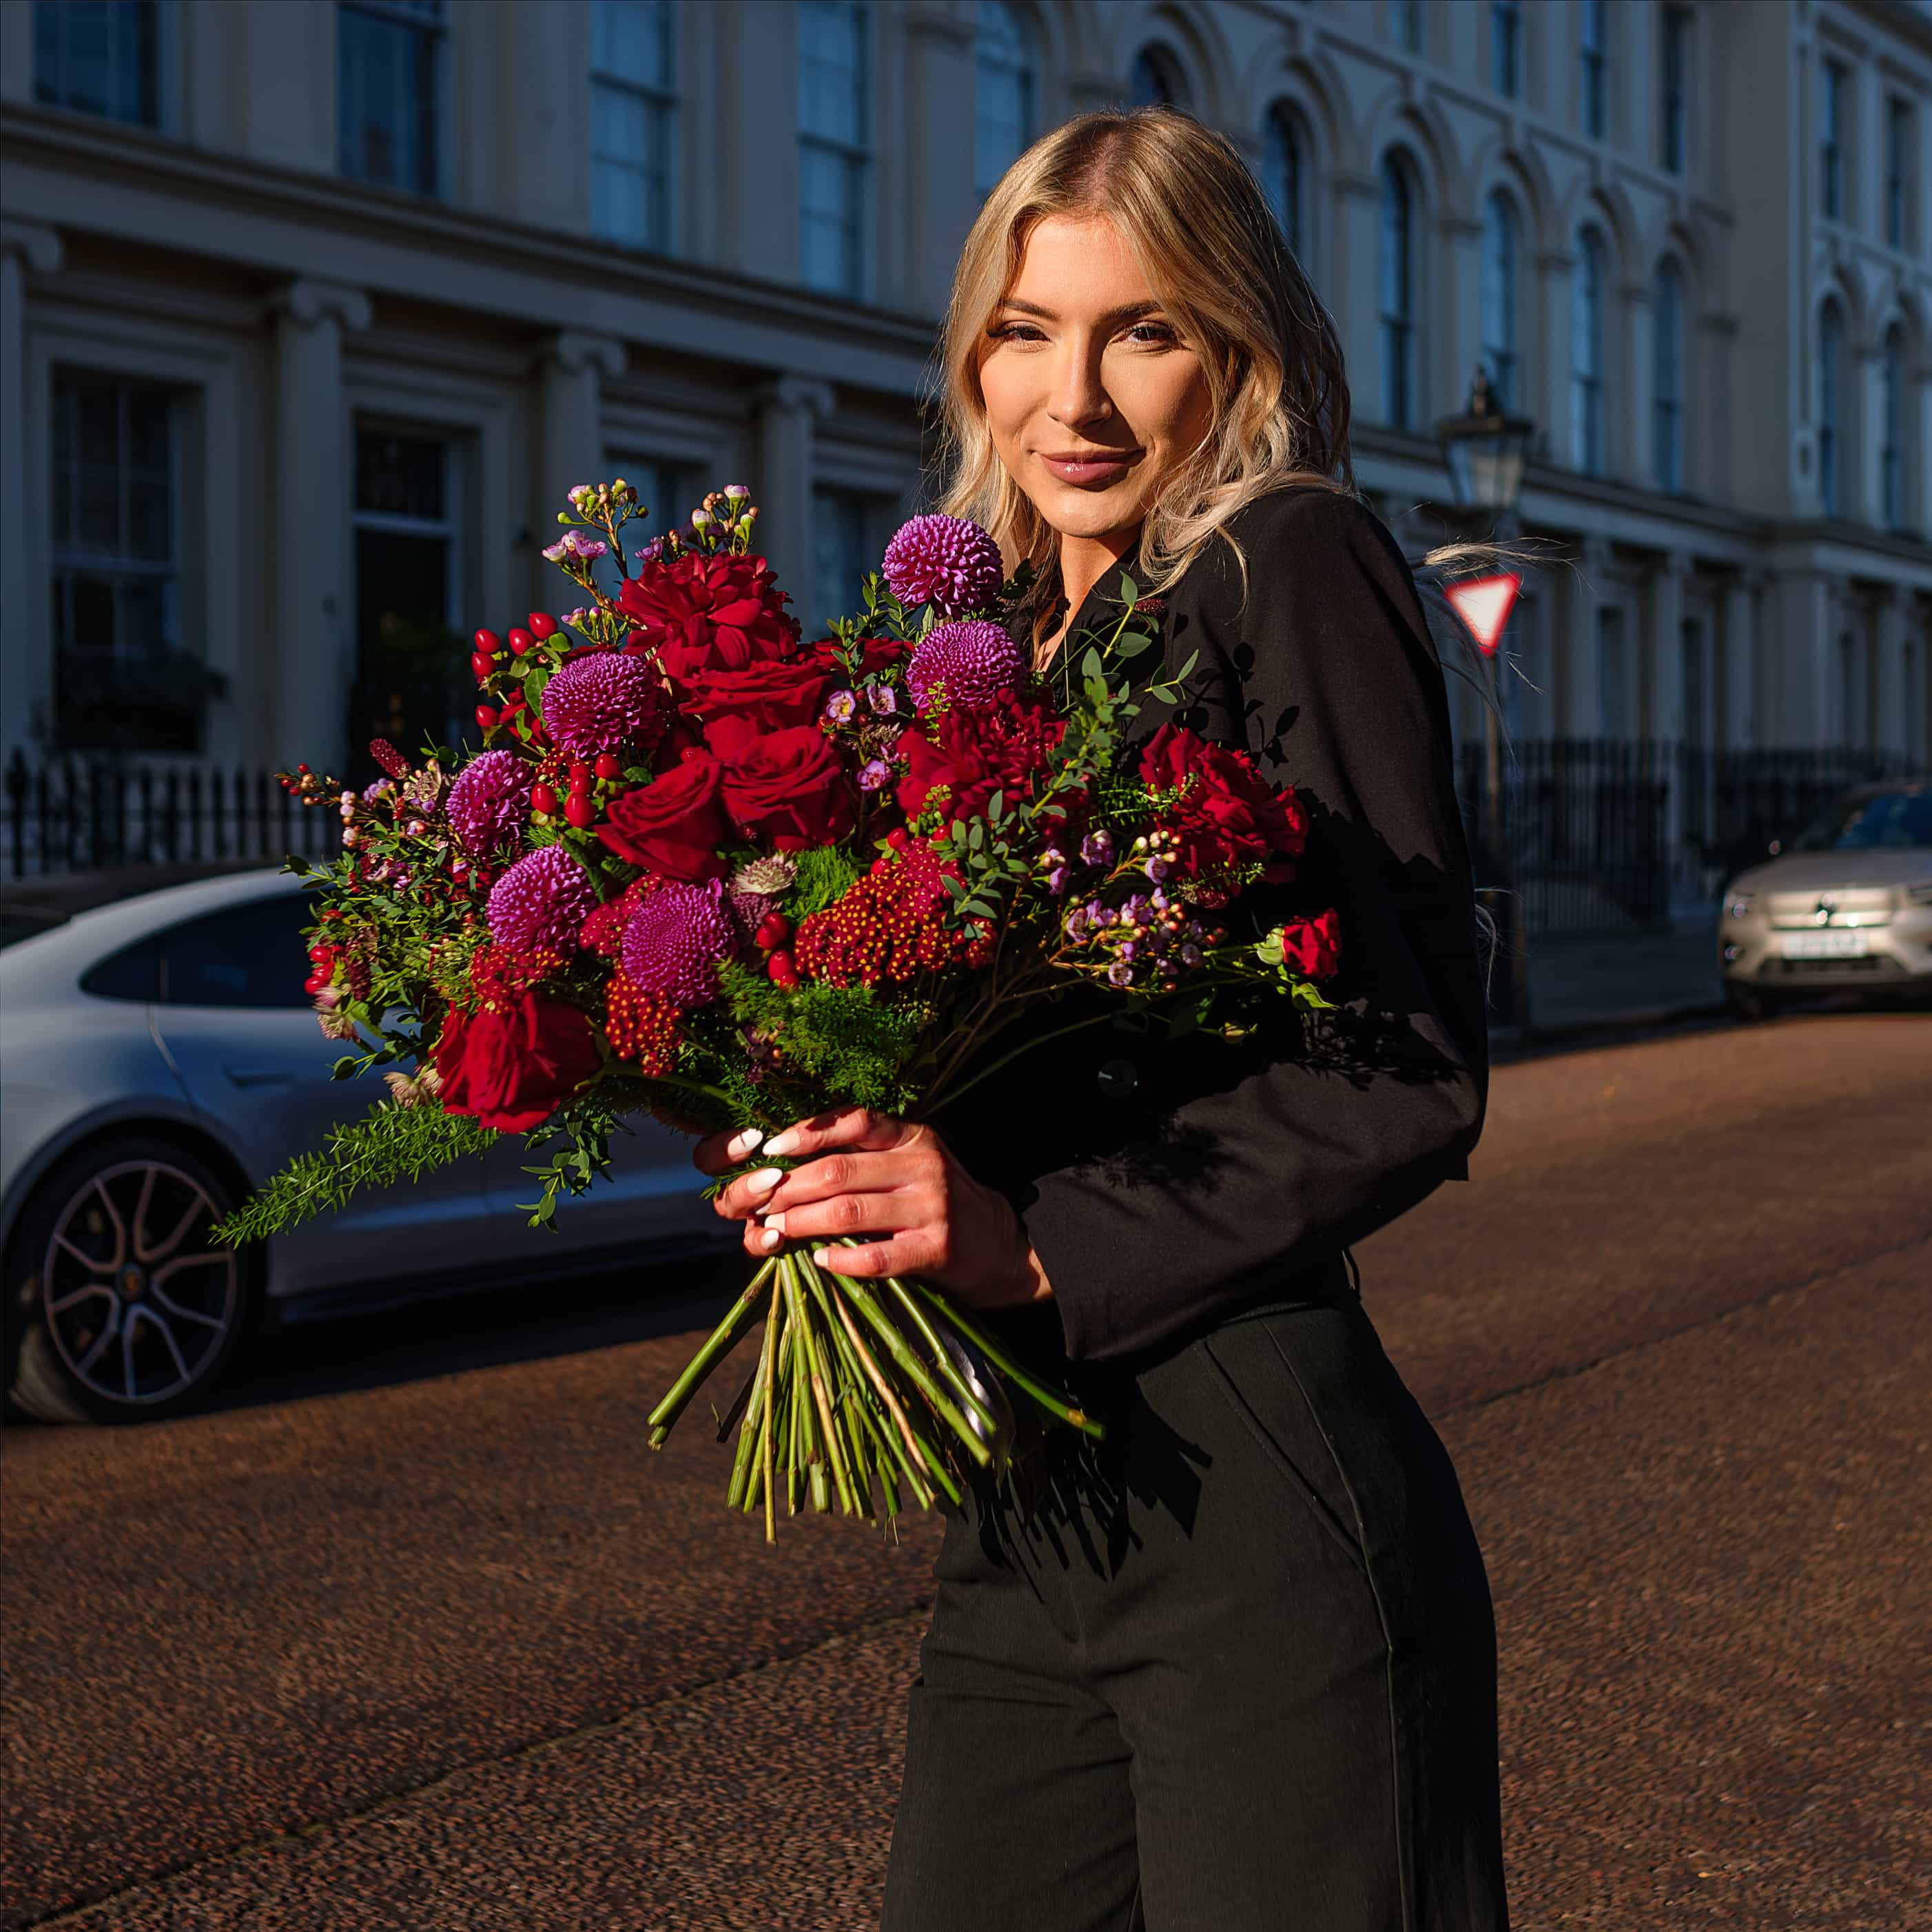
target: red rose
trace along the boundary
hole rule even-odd
[[[1169,723],[1161,726],[1143,749],[1139,768],[1143,782],[1153,790],[1183,794],[1159,812],[1156,822],[1180,839],[1180,865],[1186,877],[1198,878],[1258,865],[1261,879],[1274,884],[1288,880],[1306,840],[1307,818],[1291,790],[1276,794],[1256,771],[1246,753],[1203,740],[1193,732]]]
[[[857,675],[867,677],[903,662],[914,648],[909,642],[888,638],[872,638],[857,640],[861,655]],[[836,638],[826,638],[805,646],[806,656],[826,673],[844,682],[848,677]]]
[[[748,836],[769,842],[778,850],[796,850],[834,842],[850,833],[856,819],[854,803],[836,749],[815,725],[764,732],[742,717],[728,717],[707,726],[707,739],[724,764],[722,796],[730,817]]]
[[[730,836],[721,797],[722,772],[717,760],[710,751],[701,747],[686,752],[682,762],[612,802],[598,835],[604,843],[622,857],[668,880],[697,884],[722,874],[726,868],[715,848]]]
[[[908,730],[899,742],[909,767],[897,790],[899,802],[909,817],[916,817],[929,806],[943,810],[949,818],[980,816],[994,790],[1004,791],[1008,802],[1033,796],[1034,780],[1044,771],[1065,730],[1065,722],[1042,704],[1028,703],[1008,691],[973,709],[947,710],[932,722],[931,737],[923,728]],[[950,788],[944,798],[933,795],[941,786]]]
[[[831,684],[826,674],[812,662],[765,658],[738,668],[701,667],[693,672],[683,688],[686,708],[710,720],[728,716],[742,718],[768,731],[815,723]]]
[[[1280,928],[1284,963],[1313,980],[1334,976],[1339,966],[1339,922],[1336,912],[1332,908],[1311,918],[1291,919]]]
[[[603,1058],[588,1018],[579,1010],[561,1001],[526,991],[506,1006],[468,1012],[452,1008],[432,1052],[432,1061],[441,1081],[440,1097],[446,1112],[474,1117],[485,1126],[507,1132],[527,1132],[550,1117],[573,1093],[598,1072]]]
[[[757,661],[796,656],[800,632],[798,620],[783,610],[789,596],[779,591],[770,567],[762,556],[685,553],[670,562],[647,566],[640,575],[626,580],[619,602],[638,626],[626,648],[655,652],[660,667],[680,686],[704,666],[740,669]]]

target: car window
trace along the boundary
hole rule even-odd
[[[1793,850],[1816,851],[1932,847],[1932,790],[1880,793],[1840,801],[1814,821],[1792,845]]]
[[[301,1008],[312,1002],[303,985],[310,970],[302,929],[314,921],[314,912],[308,894],[296,891],[254,900],[184,923],[160,935],[160,971],[158,998],[166,1004],[255,1008]]]

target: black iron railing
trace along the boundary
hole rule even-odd
[[[1502,819],[1506,850],[1497,858],[1479,853],[1478,872],[1501,873],[1521,896],[1525,925],[1532,933],[1598,932],[1662,926],[1674,915],[1711,902],[1731,874],[1767,856],[1774,841],[1788,841],[1846,788],[1907,772],[1907,762],[1895,754],[1828,747],[1720,750],[1672,742],[1520,739],[1507,746],[1502,763]],[[1457,788],[1472,842],[1481,826],[1484,761],[1480,743],[1460,748]]]
[[[0,869],[10,880],[128,867],[176,866],[251,859],[277,863],[290,854],[322,858],[336,849],[340,824],[328,814],[300,806],[267,770],[166,762],[154,764],[61,757],[32,764],[16,750],[4,770],[4,836],[0,836]]]

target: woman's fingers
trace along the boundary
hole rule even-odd
[[[868,1233],[890,1233],[925,1227],[932,1218],[932,1204],[908,1190],[870,1192],[842,1192],[805,1204],[781,1208],[755,1216],[762,1230],[793,1241]],[[776,1240],[758,1252],[771,1252],[778,1246]]]
[[[833,1148],[848,1148],[879,1150],[896,1146],[920,1130],[893,1117],[855,1107],[823,1114],[798,1123],[766,1142],[763,1151],[772,1158],[814,1156]]]
[[[716,1175],[730,1171],[758,1150],[764,1137],[760,1130],[754,1127],[719,1131],[699,1139],[693,1148],[693,1163],[704,1174]]]
[[[931,1278],[936,1266],[932,1243],[921,1231],[916,1229],[896,1238],[850,1246],[832,1244],[812,1250],[814,1262],[825,1272],[865,1279],[918,1276]]]

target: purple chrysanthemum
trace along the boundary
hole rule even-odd
[[[916,516],[901,526],[888,544],[882,562],[882,572],[892,594],[908,609],[931,602],[944,616],[985,607],[1000,588],[1005,575],[998,545],[986,530],[973,521],[940,514]]]
[[[616,652],[596,652],[574,658],[556,670],[544,688],[542,704],[544,722],[554,744],[580,758],[610,751],[639,734],[653,709],[650,669],[642,658]]]
[[[620,958],[623,970],[635,984],[685,1010],[703,1004],[716,993],[718,964],[735,952],[738,942],[730,910],[723,901],[723,881],[716,880],[706,885],[669,883],[644,898],[626,930]]]
[[[460,772],[451,786],[446,803],[446,814],[459,844],[472,857],[487,855],[502,838],[520,828],[525,820],[532,781],[531,767],[517,754],[505,749],[482,752]]]
[[[488,901],[488,920],[492,940],[506,950],[523,955],[546,953],[568,957],[577,950],[580,928],[597,902],[596,890],[582,866],[559,846],[548,846],[530,854],[514,863],[493,886]]]
[[[936,626],[919,644],[906,665],[906,686],[921,711],[926,711],[935,686],[943,683],[946,701],[956,708],[973,708],[1016,686],[1022,664],[1018,647],[1001,626],[986,620],[965,620]]]

